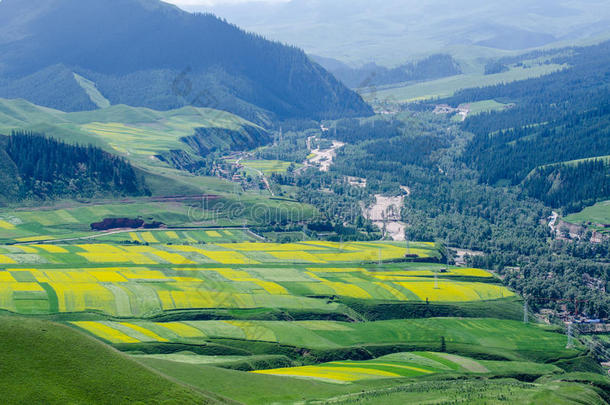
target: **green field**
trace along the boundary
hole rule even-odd
[[[227,194],[222,196],[179,198],[142,198],[94,203],[58,202],[52,206],[40,208],[0,208],[0,242],[7,243],[99,237],[101,241],[121,242],[134,240],[126,232],[104,236],[104,232],[92,232],[90,224],[109,218],[140,218],[148,223],[156,221],[172,228],[194,228],[241,227],[245,224],[260,224],[272,219],[300,221],[315,217],[317,213],[314,207],[294,202],[290,200],[270,199],[254,195],[233,195]],[[225,242],[253,240],[252,235],[236,230],[234,236],[224,232],[221,239],[207,235],[205,230],[192,229],[193,234],[181,234],[178,240],[161,236],[161,241],[165,243],[193,242]]]
[[[266,176],[269,176],[275,173],[285,173],[292,164],[296,169],[302,166],[302,165],[290,162],[277,160],[241,160],[240,164],[246,168],[248,173],[254,171],[254,174],[258,174],[259,172]],[[228,162],[232,163],[237,162],[234,160]]]
[[[610,224],[610,201],[607,201],[598,203],[593,206],[585,208],[584,210],[578,213],[572,214],[563,219],[567,222],[577,224],[588,223],[590,222],[594,224]]]
[[[377,379],[411,377],[430,376],[436,374],[455,373],[466,374],[470,373],[479,374],[485,374],[498,376],[503,374],[512,375],[528,370],[542,375],[562,372],[558,367],[551,365],[539,365],[535,363],[519,362],[478,361],[468,358],[445,353],[423,352],[408,352],[404,353],[396,353],[379,357],[373,360],[359,361],[338,361],[306,366],[259,370],[252,372],[260,374],[312,379],[338,383]]]
[[[511,106],[511,104],[506,104],[498,102],[495,100],[485,100],[476,102],[468,104],[470,110],[469,115],[475,115],[480,114],[484,112],[496,111],[500,111],[505,109]]]
[[[559,327],[519,322],[523,315],[521,299],[487,270],[443,265],[440,245],[424,242],[348,242],[308,241],[279,244],[264,241],[238,222],[266,223],[268,210],[259,217],[242,212],[230,213],[230,204],[273,209],[286,218],[293,217],[287,206],[311,217],[316,213],[290,201],[243,195],[208,199],[134,199],[95,204],[60,202],[48,208],[3,209],[0,218],[0,334],[4,350],[0,370],[11,367],[7,378],[0,378],[6,403],[92,403],[91,396],[108,398],[101,403],[227,403],[226,397],[243,404],[292,403],[400,403],[447,402],[470,403],[475,396],[485,403],[537,403],[548,400],[560,403],[575,403],[580,397],[593,404],[603,404],[601,387],[610,386],[605,376],[585,373],[574,380],[564,370],[600,371],[577,339],[573,348],[566,349],[566,337]],[[111,217],[163,222],[168,228],[91,232],[90,223]],[[72,370],[79,370],[79,378],[70,378]]]
[[[479,308],[476,304],[465,313],[480,314],[494,302],[498,301],[498,312],[503,307],[507,317],[513,317],[514,293],[502,286],[487,272],[477,269],[450,268],[440,273],[440,265],[416,263],[375,264],[380,253],[383,260],[401,260],[407,248],[391,243],[334,243],[313,241],[292,244],[254,243],[220,243],[200,245],[77,244],[69,245],[51,245],[35,244],[0,247],[0,309],[25,314],[95,313],[118,317],[153,317],[172,311],[206,311],[262,309],[266,311],[281,310],[297,313],[333,313],[345,319],[359,318],[353,307],[378,319],[381,312],[374,308],[382,303],[399,306],[386,312],[408,310],[400,305],[416,305],[410,311],[422,311],[417,306],[442,304],[441,313],[450,314],[453,307],[469,303],[488,302]],[[421,258],[431,258],[438,254],[433,246],[422,243],[419,248],[411,247],[410,252],[418,252]],[[152,238],[155,234],[143,232],[141,237]]]
[[[359,91],[366,101],[373,102],[377,101],[401,103],[412,102],[437,98],[443,98],[452,96],[457,91],[468,88],[479,87],[511,82],[545,75],[564,68],[564,66],[550,64],[523,68],[519,67],[513,68],[507,72],[496,74],[487,75],[479,74],[464,74],[436,80],[421,83],[397,85],[377,88],[373,90],[369,89],[364,89]]]
[[[429,318],[350,323],[330,321],[214,321],[152,322],[73,321],[71,325],[124,349],[137,351],[160,347],[164,344],[173,344],[178,350],[187,346],[175,345],[203,345],[207,342],[221,344],[225,347],[224,354],[233,354],[228,352],[229,346],[244,354],[282,354],[299,359],[299,354],[304,348],[309,354],[303,359],[310,363],[325,359],[332,360],[344,360],[349,355],[354,360],[367,359],[398,351],[439,351],[444,336],[447,352],[479,358],[494,358],[499,360],[544,362],[573,357],[579,354],[581,348],[565,349],[567,338],[554,329],[515,321],[484,318]],[[223,354],[222,349],[210,347],[209,354]]]

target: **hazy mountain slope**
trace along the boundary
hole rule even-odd
[[[265,122],[265,115],[275,115],[281,118],[305,117],[312,118],[325,118],[343,115],[367,115],[372,111],[357,95],[346,88],[320,66],[310,61],[302,51],[249,34],[211,15],[191,14],[157,0],[3,0],[0,5],[0,97],[22,97],[43,105],[70,111],[93,109],[95,105],[74,77],[73,71],[94,83],[103,96],[113,104],[121,103],[163,110],[189,105],[213,107],[234,112],[260,122]]]
[[[330,58],[312,56],[312,58],[326,68],[345,84],[351,88],[357,88],[375,86],[380,86],[397,83],[416,81],[425,81],[461,74],[461,69],[458,63],[449,55],[437,54],[417,61],[417,62],[405,64],[391,69],[372,63],[364,65],[359,68],[353,68],[337,60]]]
[[[496,54],[509,50],[518,50],[563,41],[587,38],[608,32],[610,24],[610,8],[604,0],[548,0],[503,2],[479,0],[466,0],[458,2],[446,0],[419,1],[415,0],[391,0],[383,1],[357,0],[293,0],[263,6],[259,3],[241,4],[198,8],[212,11],[236,24],[275,39],[295,44],[313,54],[358,64],[374,61],[379,64],[396,66],[421,55],[450,51],[455,57],[463,54],[485,56],[491,52]]]

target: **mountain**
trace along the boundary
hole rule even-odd
[[[550,206],[568,211],[578,211],[585,206],[610,197],[610,166],[605,163],[605,159],[610,153],[610,103],[608,96],[610,89],[610,41],[591,47],[565,49],[558,53],[548,52],[536,52],[520,58],[536,57],[567,67],[561,70],[542,77],[493,86],[459,91],[453,97],[435,102],[456,105],[494,100],[511,104],[511,108],[475,115],[462,122],[462,128],[475,135],[466,148],[463,159],[467,165],[479,171],[482,181],[489,184],[504,184],[521,185],[527,194],[540,199]],[[506,58],[498,60],[499,65],[514,63],[519,58]]]
[[[334,59],[314,56],[311,57],[332,73],[345,84],[351,88],[356,88],[386,85],[405,82],[434,80],[445,77],[457,75],[461,73],[461,69],[456,60],[449,55],[443,54],[435,54],[415,62],[407,63],[391,69],[372,63],[365,64],[359,68],[354,68],[346,64]]]
[[[0,4],[0,97],[27,99],[39,105],[70,111],[92,110],[101,105],[122,104],[166,110],[189,105],[214,108],[232,112],[259,123],[268,123],[273,118],[334,118],[340,116],[371,115],[371,110],[358,95],[346,88],[318,64],[314,63],[299,49],[267,40],[260,36],[248,33],[210,14],[191,14],[171,5],[155,0],[3,0]]]
[[[389,0],[381,1],[359,0],[292,0],[281,2],[224,3],[211,6],[184,6],[190,10],[208,10],[243,27],[273,39],[295,44],[309,53],[338,60],[359,66],[373,61],[384,66],[394,67],[412,60],[436,53],[449,53],[467,60],[568,41],[587,40],[600,35],[608,36],[610,23],[610,10],[605,0],[516,0],[509,2],[478,0],[451,1],[447,0]]]

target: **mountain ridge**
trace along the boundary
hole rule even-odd
[[[327,118],[370,115],[372,111],[357,94],[348,89],[317,63],[311,61],[301,49],[266,40],[261,36],[249,33],[210,14],[192,14],[157,0],[55,0],[48,2],[36,1],[26,4],[17,0],[3,0],[0,6],[0,64],[0,97],[27,99],[37,104],[67,111],[91,110],[97,107],[73,78],[75,73],[95,83],[99,91],[113,104],[126,104],[164,110],[190,105],[215,108],[236,113],[259,123],[269,122],[272,118]],[[57,97],[45,85],[56,88],[61,97]],[[42,10],[35,8],[44,2]]]

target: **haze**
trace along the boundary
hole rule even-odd
[[[482,56],[495,56],[542,46],[585,43],[607,36],[610,23],[610,4],[604,0],[574,1],[534,1],[518,0],[510,2],[471,0],[456,2],[444,0],[419,1],[413,0],[372,1],[368,0],[305,0],[253,2],[238,0],[174,0],[176,4],[190,11],[207,11],[212,12],[245,29],[262,34],[266,37],[302,47],[309,53],[358,65],[372,61],[391,66],[435,52],[447,52],[459,58],[468,50],[465,59]]]

